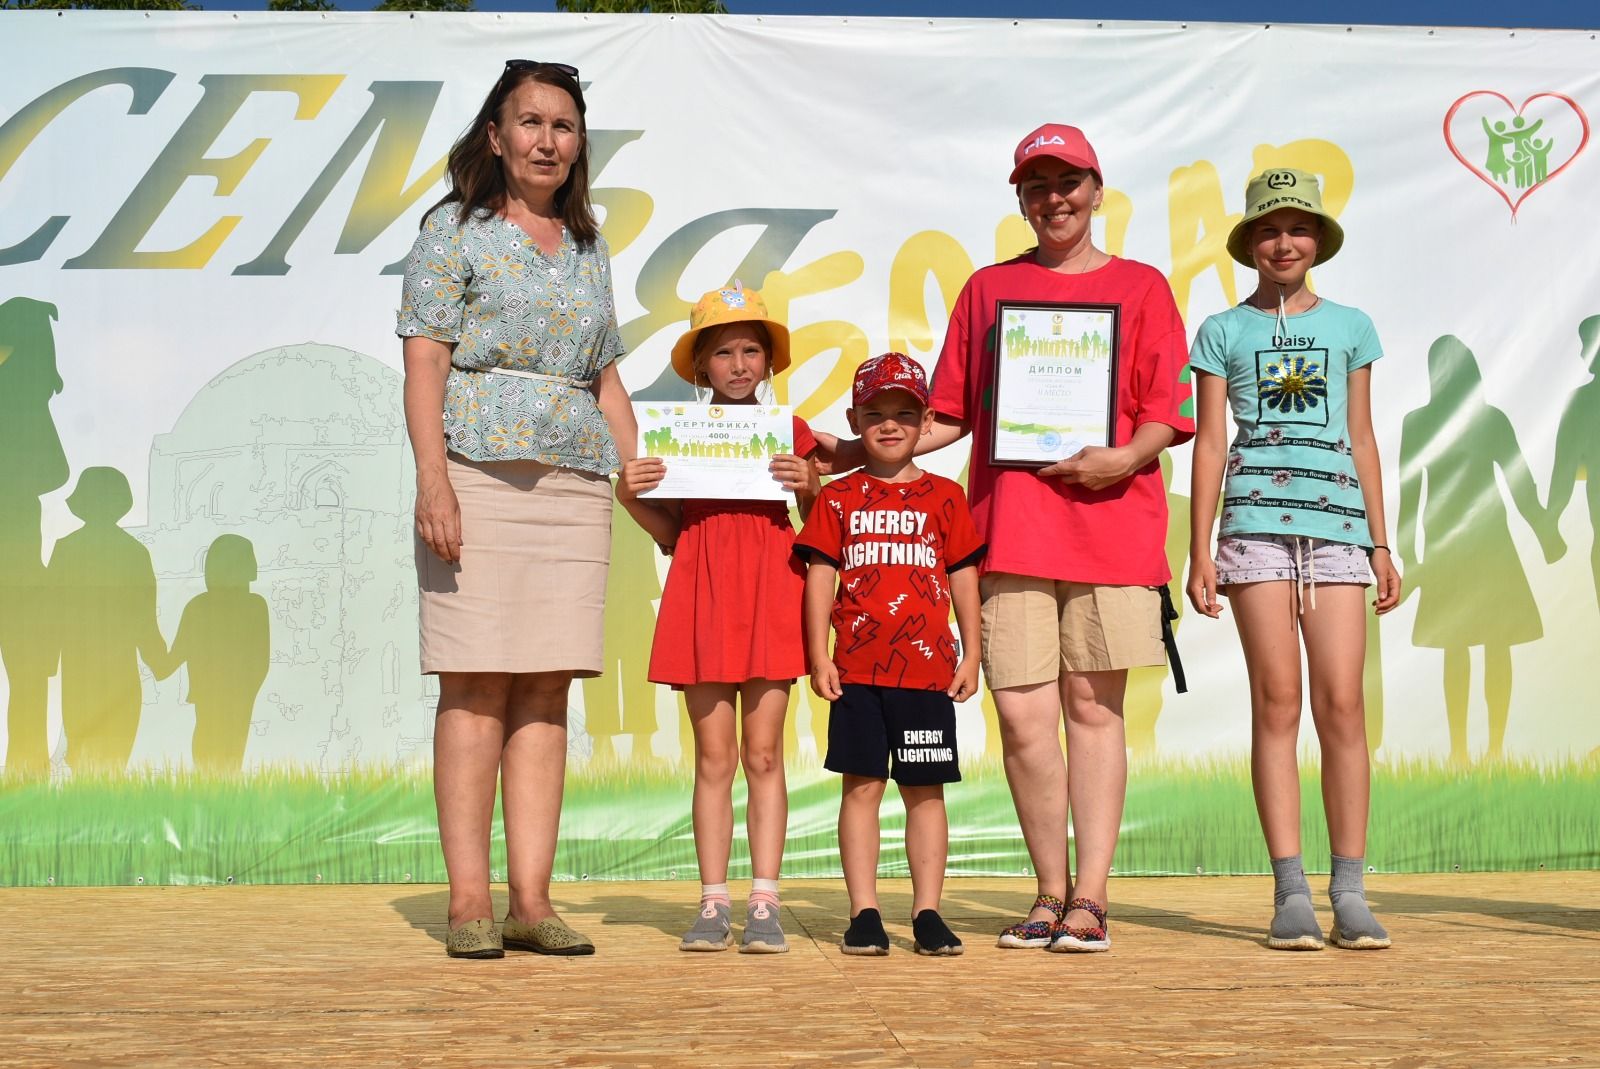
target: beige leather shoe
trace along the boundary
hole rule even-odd
[[[502,938],[491,918],[478,918],[449,931],[446,942],[446,952],[449,957],[476,959],[495,959],[504,957]]]
[[[573,956],[595,954],[595,946],[589,939],[574,930],[558,917],[552,916],[530,926],[513,918],[508,914],[502,926],[503,943],[506,947],[532,951],[540,954]]]

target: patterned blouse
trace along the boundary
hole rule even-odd
[[[517,224],[486,212],[478,212],[463,226],[458,225],[460,204],[442,205],[427,216],[407,262],[396,333],[402,337],[425,336],[453,347],[442,412],[448,449],[477,461],[525,459],[607,475],[619,466],[616,445],[590,388],[603,368],[624,353],[615,313],[608,249],[603,237],[586,249],[578,246],[564,228],[560,250],[548,256]]]

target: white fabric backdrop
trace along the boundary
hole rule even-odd
[[[621,313],[632,352],[621,369],[630,390],[658,394],[690,300],[737,273],[772,290],[798,337],[786,395],[824,429],[845,429],[838,397],[857,358],[900,345],[933,366],[948,304],[967,272],[1028,243],[1006,178],[1015,141],[1044,120],[1078,123],[1095,143],[1112,193],[1098,231],[1103,246],[1168,272],[1190,327],[1247,293],[1253,280],[1221,251],[1249,177],[1269,164],[1296,164],[1323,174],[1348,236],[1344,251],[1313,278],[1319,291],[1372,315],[1387,353],[1374,378],[1392,544],[1397,544],[1400,421],[1429,398],[1426,352],[1437,337],[1455,334],[1475,353],[1490,403],[1507,413],[1544,502],[1563,408],[1590,373],[1579,352],[1578,322],[1600,312],[1600,258],[1592,253],[1598,168],[1584,112],[1600,106],[1600,53],[1590,33],[1398,28],[799,18],[503,15],[430,16],[7,12],[0,16],[0,250],[0,300],[26,296],[58,306],[55,339],[65,388],[52,404],[74,479],[44,499],[44,545],[79,526],[63,502],[83,467],[111,464],[129,475],[136,504],[122,523],[153,548],[167,636],[200,583],[199,553],[215,533],[234,529],[254,539],[276,637],[248,760],[318,762],[327,767],[409,759],[426,751],[429,699],[415,672],[406,470],[397,415],[399,345],[391,333],[400,279],[383,271],[407,251],[443,155],[508,57],[565,60],[583,69]],[[1600,644],[1583,487],[1560,522],[1569,550],[1550,565],[1498,474],[1517,550],[1542,616],[1544,639],[1514,648],[1510,748],[1527,756],[1559,758],[1600,746],[1582,672]],[[1163,754],[1237,753],[1249,742],[1242,661],[1231,625],[1186,618],[1179,634],[1193,692],[1166,700],[1157,735]],[[1440,756],[1447,748],[1439,650],[1412,647],[1413,597],[1382,628],[1387,753]],[[1519,111],[1549,139],[1547,180],[1529,191],[1487,176],[1484,120],[1509,122]],[[187,761],[179,683],[148,680],[135,761]],[[380,138],[354,138],[346,162],[329,165],[372,108],[389,108]],[[68,217],[49,246],[25,256],[14,250],[54,216]],[[213,383],[229,367],[262,352],[276,372]],[[657,751],[677,751],[677,717],[663,692]],[[1473,667],[1470,740],[1483,744],[1482,686]],[[78,96],[59,87],[117,67],[123,75]],[[982,745],[981,712],[963,710],[963,745]],[[176,254],[224,220],[214,250]],[[1174,494],[1186,493],[1188,451],[1176,451]],[[965,460],[954,451],[929,466],[955,476]],[[211,451],[231,475],[194,475]]]

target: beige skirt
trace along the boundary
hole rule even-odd
[[[447,473],[460,505],[463,543],[460,562],[446,565],[417,538],[415,555],[420,591],[421,671],[523,673],[566,671],[582,676],[599,676],[603,667],[605,587],[610,554],[611,490],[607,477],[527,460],[478,462],[447,453]]]

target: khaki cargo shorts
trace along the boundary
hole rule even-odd
[[[1058,679],[1063,672],[1111,671],[1164,664],[1166,655],[1162,640],[1160,593],[1156,588],[1075,583],[1006,573],[993,573],[980,577],[982,605],[982,666],[989,686],[994,689],[1034,685]]]

